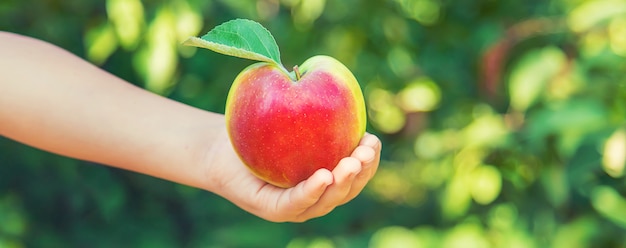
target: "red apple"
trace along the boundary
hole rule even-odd
[[[291,187],[308,178],[317,170],[321,168],[332,170],[342,158],[349,156],[364,134],[366,123],[366,112],[363,96],[357,81],[350,71],[340,62],[330,56],[315,56],[304,62],[299,68],[295,67],[293,73],[288,73],[281,67],[274,64],[262,62],[251,65],[238,75],[229,91],[225,112],[228,130],[233,147],[247,167],[258,177],[271,184],[285,188]]]

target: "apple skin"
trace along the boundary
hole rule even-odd
[[[364,134],[366,125],[366,110],[362,92],[355,77],[342,63],[329,56],[318,55],[310,58],[299,67],[301,76],[297,81],[292,80],[293,76],[277,65],[263,62],[254,64],[245,69],[238,75],[230,89],[226,104],[225,116],[229,135],[234,149],[247,167],[259,178],[273,185],[284,188],[292,187],[311,176],[317,169],[324,168],[332,171],[342,158],[350,156]]]

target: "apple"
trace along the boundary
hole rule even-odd
[[[227,128],[234,149],[244,163],[254,175],[269,183],[282,188],[292,187],[311,176],[317,169],[324,168],[332,171],[342,158],[350,156],[364,134],[366,125],[366,111],[362,92],[355,77],[342,63],[332,57],[319,55],[312,57],[289,73],[283,67],[273,63],[260,62],[247,67],[237,76],[228,94],[225,113]]]

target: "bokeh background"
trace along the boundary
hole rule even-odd
[[[236,74],[253,62],[179,45],[186,37],[202,35],[220,23],[239,17],[259,21],[273,33],[281,49],[283,61],[288,68],[315,54],[332,55],[347,65],[357,77],[365,95],[368,114],[368,131],[378,135],[384,143],[381,165],[377,175],[358,198],[326,216],[302,224],[266,222],[243,211],[227,201],[208,192],[117,169],[53,155],[0,137],[0,247],[162,247],[626,247],[626,181],[624,177],[626,146],[626,0],[366,0],[171,0],[115,0],[97,1],[75,0],[4,0],[0,2],[0,29],[40,38],[64,48],[122,78],[154,92],[198,108],[223,113],[227,92]]]

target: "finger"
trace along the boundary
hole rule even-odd
[[[311,176],[307,180],[303,181],[297,185],[289,191],[289,201],[287,203],[298,208],[307,208],[316,203],[329,185],[333,184],[333,174],[329,170],[325,169],[319,169]]]
[[[352,156],[358,159],[362,162],[363,168],[361,172],[357,175],[354,181],[350,191],[342,202],[341,204],[345,204],[355,198],[363,189],[369,181],[375,174],[379,165],[380,159],[380,154],[382,145],[377,137],[372,134],[367,141],[365,137],[362,142],[363,146],[359,146],[353,153]]]
[[[310,194],[309,200],[293,200],[299,204],[289,204],[294,207],[289,211],[298,212],[302,211],[295,220],[290,220],[297,222],[303,221],[324,215],[333,210],[336,206],[344,203],[354,198],[363,188],[377,170],[381,147],[381,141],[374,135],[366,133],[360,142],[359,146],[353,153],[351,158],[346,158],[341,161],[333,171],[330,179],[333,184],[328,187],[322,187],[315,191],[314,177],[319,171],[313,176],[305,182],[311,180],[308,191],[315,192]],[[294,198],[298,191],[304,191],[305,186],[301,186],[304,182],[293,188],[292,194]],[[360,177],[359,182],[355,183],[355,177]],[[331,179],[334,175],[334,183]],[[326,174],[331,172],[325,170]]]
[[[377,136],[374,135],[369,133],[365,133],[359,144],[359,146],[367,146],[375,148],[375,147],[380,145],[380,141]]]
[[[311,218],[322,216],[330,212],[341,202],[345,199],[346,195],[350,192],[350,188],[355,177],[361,171],[361,162],[357,159],[352,157],[348,157],[341,160],[335,168],[332,173],[334,177],[334,182],[326,190],[317,203],[316,203],[304,212],[301,215]]]
[[[376,158],[376,152],[374,148],[369,146],[362,145],[355,148],[355,149],[351,155],[351,157],[353,157],[357,159],[363,163],[368,163],[372,161]]]
[[[379,139],[374,135],[367,133],[361,141],[359,146],[355,149],[351,156],[356,158],[361,162],[363,166],[363,171],[356,177],[361,178],[367,178],[368,181],[375,173],[377,169],[381,151],[382,145]]]
[[[371,164],[373,164],[374,161],[376,166],[372,166],[373,168],[372,174],[375,174],[376,170],[377,170],[380,159],[382,148],[382,143],[378,137],[374,135],[367,133],[366,134],[360,143],[364,146],[368,146],[374,149],[375,157],[373,161],[364,160],[360,160],[364,163]]]
[[[329,185],[333,184],[333,175],[328,169],[319,169],[311,176],[294,187],[286,190],[284,196],[279,199],[277,210],[279,212],[293,213],[294,217],[305,211],[318,201]]]
[[[367,184],[374,176],[379,164],[379,160],[374,160],[369,163],[364,164],[362,172],[357,175],[354,180],[349,192],[346,196],[344,200],[339,204],[342,205],[354,199],[364,188]]]

